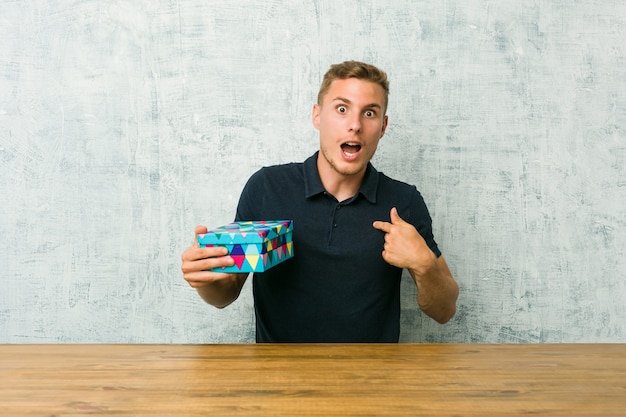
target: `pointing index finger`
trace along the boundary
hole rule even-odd
[[[389,233],[391,229],[392,225],[391,223],[383,221],[376,221],[372,224],[374,228],[384,232],[387,233]]]

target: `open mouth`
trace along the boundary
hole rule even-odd
[[[342,152],[348,157],[350,157],[354,156],[359,153],[361,149],[361,145],[355,142],[346,142],[341,145]]]

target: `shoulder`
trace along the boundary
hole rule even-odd
[[[301,171],[303,166],[303,162],[292,162],[288,163],[265,166],[256,173],[262,173],[268,175],[279,173],[289,173],[294,172]]]
[[[299,187],[303,183],[302,163],[287,163],[285,164],[275,165],[262,167],[251,175],[244,188],[244,193],[254,190],[261,192],[266,192],[270,190],[290,189],[293,187]]]
[[[249,182],[255,182],[259,181],[263,182],[272,181],[279,181],[287,178],[300,177],[302,176],[302,169],[303,163],[297,163],[294,162],[290,163],[267,166],[262,167],[251,175]]]
[[[394,179],[381,172],[378,172],[379,190],[384,193],[389,193],[398,194],[404,196],[412,195],[416,195],[422,197],[416,186],[396,179]]]
[[[415,224],[425,219],[430,220],[430,215],[424,198],[416,186],[402,181],[391,178],[383,173],[379,172],[379,185],[378,192],[379,198],[383,201],[393,202],[401,214],[403,214]]]

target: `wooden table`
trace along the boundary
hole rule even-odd
[[[522,415],[561,416],[626,416],[626,344],[548,344],[514,345],[414,344],[386,345],[0,345],[0,416],[67,416],[108,415],[141,416],[273,416],[499,416]]]

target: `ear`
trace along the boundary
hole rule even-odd
[[[319,105],[314,103],[312,111],[312,122],[315,128],[318,130],[320,129],[320,115],[321,109]]]
[[[382,125],[380,138],[382,138],[384,136],[388,123],[388,117],[386,114],[383,119],[383,123]]]

